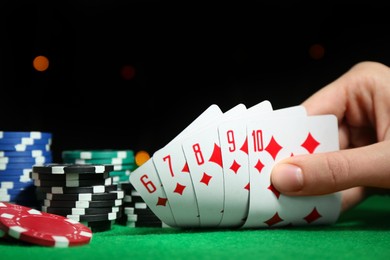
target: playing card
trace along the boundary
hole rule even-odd
[[[138,191],[145,202],[154,213],[166,224],[173,227],[178,226],[177,224],[165,191],[155,166],[153,156],[148,161],[143,164],[133,171],[130,176],[130,181],[136,190]],[[192,130],[197,128],[198,125],[202,126],[220,114],[222,114],[222,112],[217,105],[214,104],[209,107],[188,126],[168,144],[174,143]]]
[[[168,199],[162,186],[160,180],[153,162],[152,157],[148,160],[130,174],[130,182],[134,187],[140,194],[142,198],[148,206],[161,221],[168,225],[172,227],[176,227],[177,225],[171,210]]]
[[[223,114],[219,107],[214,105],[208,109],[211,110],[206,114],[204,113],[199,117],[176,138],[164,147],[153,154],[153,160],[159,176],[170,204],[173,215],[178,226],[183,227],[198,227],[200,223],[198,207],[194,190],[186,160],[181,145],[181,140],[186,137],[190,136],[194,132],[215,120]]]
[[[295,117],[287,116],[264,118],[247,123],[248,149],[250,181],[250,200],[248,216],[243,228],[266,227],[274,227],[290,225],[312,225],[330,223],[334,222],[339,215],[341,199],[339,193],[320,196],[289,197],[279,193],[272,185],[270,181],[270,175],[273,165],[284,158],[301,154],[308,154],[339,150],[337,119],[334,115],[320,115],[318,116],[301,116]]]
[[[200,227],[216,227],[220,222],[223,214],[224,194],[224,189],[222,163],[221,153],[219,144],[218,125],[222,122],[226,120],[232,119],[240,115],[246,111],[245,105],[240,104],[226,112],[218,119],[211,124],[187,138],[182,142],[182,146],[188,166],[198,205],[200,217]]]
[[[272,111],[272,107],[268,101],[268,103],[263,102],[256,106],[249,108],[245,114],[238,119],[225,122],[219,125],[219,135],[223,165],[225,194],[224,201],[224,213],[221,221],[220,226],[226,226],[237,227],[243,225],[247,217],[249,206],[249,191],[250,187],[249,180],[249,173],[248,142],[246,127],[246,123],[266,116],[270,113],[274,116],[288,115],[290,116],[307,115],[304,106],[296,106]]]
[[[247,213],[249,198],[249,179],[247,149],[246,126],[246,119],[253,116],[258,116],[264,113],[272,111],[272,104],[268,101],[263,101],[247,110],[240,118],[223,122],[218,127],[218,133],[221,150],[224,186],[224,209],[222,218],[219,226],[224,227],[235,227],[240,226],[244,223]]]
[[[223,113],[219,106],[215,104],[212,104],[204,111],[173,139],[166,145],[168,145],[179,140],[181,140],[188,135],[188,134],[205,126],[211,122],[217,117],[221,116]]]

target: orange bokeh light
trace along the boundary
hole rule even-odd
[[[147,161],[150,157],[149,153],[143,150],[141,150],[137,152],[135,156],[135,161],[137,166],[140,166]]]
[[[38,71],[46,71],[48,69],[49,65],[49,61],[47,57],[46,56],[38,55],[40,56],[36,56],[33,61],[33,67]]]

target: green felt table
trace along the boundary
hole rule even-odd
[[[183,230],[172,228],[132,228],[114,224],[111,230],[100,232],[95,232],[90,243],[86,245],[63,248],[46,247],[18,242],[12,243],[0,239],[0,259],[65,259],[69,260],[84,259],[124,259],[128,260],[135,259],[240,259],[362,259],[390,259],[390,197],[381,197],[377,196],[368,199],[350,211],[343,213],[334,225],[298,228],[242,230],[211,229],[205,230]]]

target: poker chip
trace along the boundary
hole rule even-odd
[[[169,227],[164,223],[158,220],[159,221],[153,221],[145,222],[139,221],[137,220],[136,222],[132,221],[128,221],[126,224],[127,227],[136,227],[134,228],[140,227],[157,228],[164,228]]]
[[[34,166],[32,170],[33,172],[40,173],[55,174],[76,173],[82,174],[89,173],[94,173],[98,174],[111,171],[115,169],[114,168],[113,165],[104,165],[100,164],[92,165],[72,164],[72,163],[67,164],[51,163],[53,164],[48,164],[40,166]]]
[[[123,158],[113,157],[115,158],[109,158],[89,159],[68,159],[64,158],[64,162],[66,163],[85,164],[111,164],[115,165],[128,164],[135,164],[134,159],[133,157],[129,157]]]
[[[16,203],[20,205],[30,206],[38,204],[35,192],[28,195],[25,190],[29,186],[34,186],[30,176],[33,166],[39,166],[48,163],[52,163],[52,156],[51,149],[52,135],[51,133],[34,131],[26,132],[0,131],[0,189],[7,189],[7,191],[3,190],[0,193],[0,201],[4,201]]]
[[[110,176],[114,169],[112,164],[80,164],[72,163],[50,164],[32,168],[31,177],[37,189],[37,196],[42,201],[41,210],[48,213],[57,214],[76,221],[82,221],[88,223],[88,227],[93,226],[92,231],[101,231],[110,229],[112,226],[102,222],[101,226],[93,225],[92,222],[108,221],[112,221],[121,216],[122,212],[120,208],[123,202],[124,192],[118,190],[114,180],[122,176]]]
[[[101,214],[114,212],[118,212],[120,211],[120,207],[116,206],[112,207],[89,208],[68,208],[52,207],[42,206],[41,210],[44,212],[61,215],[63,216],[68,215],[78,215],[97,214]]]
[[[109,207],[118,206],[122,205],[123,201],[120,199],[114,200],[110,200],[90,201],[60,201],[54,200],[44,199],[43,204],[43,206],[52,207],[62,207],[81,208],[102,207]]]
[[[24,145],[46,145],[51,144],[51,138],[45,139],[35,139],[27,137],[22,137],[24,138],[6,138],[0,139],[0,144],[8,144],[15,145],[19,144]]]
[[[121,206],[122,210],[122,216],[115,220],[115,223],[121,225],[129,227],[159,227],[161,228],[169,226],[162,222],[148,206],[142,198],[140,194],[136,191],[133,185],[129,182],[124,182],[119,184],[119,189],[124,191],[123,205]]]
[[[133,203],[144,202],[144,201],[141,196],[125,195],[123,199],[125,203],[126,202]]]
[[[113,200],[122,199],[124,196],[124,192],[119,190],[117,191],[111,191],[113,192],[95,194],[91,193],[68,194],[60,194],[46,193],[46,199],[52,200],[65,201],[71,200],[72,201],[88,201],[109,200]]]
[[[28,188],[19,190],[11,189],[0,189],[0,197],[1,195],[3,200],[5,197],[6,196],[12,196],[20,198],[24,197],[25,198],[29,200],[35,200],[35,191],[34,186],[29,186]]]
[[[59,186],[53,187],[37,187],[36,189],[38,193],[49,193],[58,194],[87,193],[103,193],[112,191],[117,190],[117,184],[112,184],[114,185],[98,185],[94,186],[76,187],[63,187]]]
[[[30,171],[32,170],[32,166],[29,168],[16,169],[0,170],[0,176],[17,175],[30,175]]]
[[[26,137],[34,139],[47,139],[52,138],[52,133],[47,132],[33,131],[0,131],[0,139],[15,138],[24,138]]]
[[[118,171],[113,171],[108,174],[111,176],[130,176],[131,171],[129,170],[116,170]]]
[[[83,173],[85,174],[80,173],[76,173],[58,174],[48,174],[42,173],[32,172],[30,173],[29,174],[30,178],[34,180],[38,180],[65,181],[86,180],[101,179],[105,179],[111,176],[109,172],[101,173],[102,174],[88,173]]]
[[[0,202],[0,229],[6,235],[22,241],[39,245],[51,247],[67,247],[84,245],[89,243],[92,238],[92,230],[85,225],[77,221],[58,215],[44,212],[24,206],[5,202]]]
[[[32,158],[39,157],[51,157],[51,153],[50,151],[42,150],[31,150],[27,151],[0,151],[0,157],[34,157]]]
[[[46,159],[51,159],[51,156],[50,158],[41,156],[37,157],[0,157],[0,164],[6,164],[11,163],[9,164],[18,163],[25,163],[40,164],[47,163]]]
[[[133,157],[124,158],[131,155],[119,152],[114,155],[122,157],[105,158],[106,153],[99,154],[100,158],[83,159],[79,158],[64,158],[63,163],[47,164],[41,166],[33,167],[30,175],[37,189],[37,196],[41,199],[42,203],[41,207],[42,211],[60,215],[78,221],[88,223],[88,228],[93,222],[108,221],[113,221],[122,216],[122,211],[121,207],[123,203],[124,192],[117,189],[116,183],[123,181],[128,181],[131,171],[135,166]],[[93,225],[93,230],[97,230],[101,231],[112,227],[105,222],[100,226]],[[67,153],[74,157],[75,153]],[[88,157],[94,157],[91,153]],[[77,152],[77,156],[81,156]]]
[[[113,165],[113,169],[110,173],[110,176],[113,177],[113,182],[115,183],[128,182],[130,174],[137,166],[135,163],[134,152],[131,150],[113,150],[104,149],[102,150],[67,150],[62,152],[63,163],[69,163],[86,165],[105,164]]]
[[[40,150],[49,151],[50,149],[50,144],[36,144],[32,145],[20,144],[0,144],[0,150],[5,151],[25,151]]]
[[[134,152],[131,150],[110,150],[106,149],[108,150],[75,150],[63,151],[62,154],[62,158],[65,159],[97,159],[118,158],[134,158]]]
[[[24,182],[6,181],[0,181],[0,188],[2,188],[18,190],[24,189],[30,186],[33,186],[33,182],[32,181],[28,182]]]
[[[91,232],[103,232],[111,229],[113,224],[115,224],[115,220],[104,220],[100,221],[80,221],[80,223],[81,223],[88,227],[93,231]]]
[[[51,180],[38,180],[34,179],[33,182],[35,186],[42,187],[40,186],[47,187],[59,186],[66,187],[79,187],[86,186],[107,185],[112,185],[113,183],[113,177],[107,177],[109,178],[97,179],[91,179],[71,180],[57,180],[59,181]]]
[[[66,215],[66,219],[67,218],[80,222],[81,221],[93,222],[94,221],[113,220],[115,220],[121,216],[121,211],[117,211],[119,212],[114,212],[98,214],[94,214],[76,215]]]
[[[127,182],[123,183],[120,183],[118,188],[125,191],[127,195],[129,193],[130,193],[135,190],[134,186],[131,184],[133,183]]]
[[[0,163],[0,170],[11,170],[24,169],[28,169],[33,167],[31,166],[35,163],[10,163],[4,164]]]
[[[113,165],[113,170],[116,171],[122,171],[131,170],[131,171],[135,169],[135,165],[133,164],[124,164],[120,165]]]
[[[25,175],[21,174],[22,175],[6,175],[0,176],[0,180],[1,182],[5,181],[16,182],[26,183],[27,182],[31,182],[29,175]]]
[[[126,182],[129,181],[130,175],[124,175],[122,176],[113,176],[112,179],[113,177],[113,182],[116,183]]]

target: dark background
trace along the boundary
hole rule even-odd
[[[53,150],[56,160],[59,160],[61,151],[69,149],[122,149],[145,150],[151,153],[164,146],[210,105],[216,103],[224,111],[242,102],[248,107],[268,99],[275,109],[299,104],[315,91],[335,79],[359,61],[368,60],[378,61],[390,65],[389,8],[372,1],[365,5],[349,4],[341,5],[321,2],[314,4],[304,1],[277,1],[271,5],[262,4],[262,1],[218,3],[194,1],[85,1],[13,1],[0,2],[0,110],[0,131],[48,131],[53,133]],[[42,72],[34,71],[31,60],[38,55],[46,55],[50,61],[49,70]],[[309,49],[315,44],[321,44],[325,50],[324,56],[318,60],[310,56]],[[121,69],[128,64],[135,69],[134,77],[129,80],[122,78]]]

